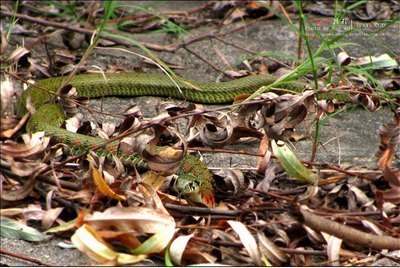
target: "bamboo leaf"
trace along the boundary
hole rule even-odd
[[[22,223],[18,221],[5,217],[1,216],[0,219],[0,235],[3,237],[11,238],[16,239],[20,239],[28,241],[43,241],[47,240],[47,237],[42,233],[37,230]]]
[[[273,139],[271,143],[273,152],[279,161],[281,165],[289,175],[299,181],[304,182],[311,184],[315,184],[318,180],[318,175],[303,165],[284,142],[283,145],[278,145],[276,141]]]

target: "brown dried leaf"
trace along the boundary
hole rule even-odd
[[[154,126],[154,137],[149,143],[149,151],[143,150],[141,155],[143,159],[147,162],[150,169],[159,172],[163,175],[170,175],[175,173],[178,169],[183,158],[186,154],[187,150],[187,145],[185,140],[180,133],[176,130],[170,127],[166,128],[161,126]],[[160,152],[157,146],[156,146],[161,136],[165,130],[172,134],[177,136],[181,142],[181,153],[169,147],[161,151]]]
[[[242,195],[244,192],[249,183],[248,180],[246,181],[244,176],[241,170],[237,169],[222,169],[217,173],[215,174],[223,178],[223,183],[219,181],[221,180],[217,179],[216,179],[215,183],[219,190],[228,196],[231,196],[236,197]]]
[[[232,78],[238,78],[246,76],[250,73],[249,72],[244,70],[234,71],[236,70],[228,70],[224,71],[224,74],[229,77]]]
[[[228,18],[227,18],[223,21],[223,25],[227,25],[230,24],[236,20],[240,19],[247,15],[244,8],[238,7],[236,7],[230,14]]]
[[[54,223],[57,219],[58,217],[61,213],[63,209],[62,207],[58,207],[56,208],[52,208],[47,210],[43,216],[42,220],[41,218],[43,228],[45,229],[49,229]]]
[[[154,155],[150,153],[146,150],[143,150],[142,154],[142,158],[147,162],[150,169],[154,171],[158,172],[163,175],[171,175],[175,173],[179,168],[184,155],[182,152],[179,152],[171,148],[170,147],[169,151],[174,153],[166,154],[154,154]]]
[[[324,112],[328,114],[330,114],[334,112],[335,110],[334,101],[330,100],[318,100],[317,103],[318,107]]]
[[[262,265],[262,261],[260,252],[258,246],[257,248],[257,243],[254,237],[243,223],[237,221],[229,220],[227,222],[237,234],[239,237],[242,243],[250,256],[252,261],[255,265],[260,266]]]
[[[44,136],[45,132],[38,132],[33,134],[23,134],[22,137],[24,141],[24,144],[19,144],[8,142],[1,142],[0,146],[2,150],[2,154],[12,157],[28,157],[43,152],[47,147],[51,138]]]
[[[195,234],[189,234],[191,235],[181,236],[180,236],[173,241],[170,246],[169,251],[170,257],[173,263],[177,265],[182,265],[182,257],[189,241],[194,235]]]
[[[378,190],[374,191],[375,195],[376,195],[379,193],[382,197],[384,201],[394,203],[392,204],[399,205],[400,203],[400,187],[392,187],[391,189],[382,191],[380,190]]]
[[[283,252],[269,239],[262,233],[258,231],[257,235],[258,241],[258,246],[260,250],[261,255],[265,256],[268,260],[272,262],[273,265],[278,266],[285,262],[289,259],[288,255],[287,255]]]
[[[203,116],[212,122],[211,123],[207,123],[200,132],[200,139],[203,144],[212,148],[221,148],[225,145],[230,142],[233,132],[233,124],[231,118],[227,114],[221,113],[221,117],[207,116]]]
[[[184,264],[188,263],[190,264],[195,263],[193,264],[198,264],[198,266],[204,265],[209,266],[216,266],[215,261],[218,259],[212,255],[209,254],[201,251],[196,248],[188,248],[184,251],[183,255],[182,260],[186,262]]]
[[[9,106],[13,103],[13,97],[16,93],[16,87],[15,87],[13,82],[9,78],[7,75],[3,81],[3,78],[0,85],[1,95],[1,110],[2,114],[6,111]]]
[[[264,128],[267,134],[270,138],[277,139],[286,140],[287,131],[292,129],[304,120],[309,112],[313,111],[314,107],[313,103],[314,101],[314,93],[312,90],[308,90],[300,94],[294,95],[286,94],[282,95],[277,98],[272,95],[270,94],[265,96],[269,99],[273,97],[272,101],[262,107],[262,113],[265,119],[265,123]]]
[[[93,160],[90,158],[88,158],[92,172],[92,177],[94,182],[96,186],[96,190],[97,190],[106,196],[110,198],[115,199],[121,201],[126,200],[125,196],[117,194],[109,187],[101,173],[95,166],[94,168]]]
[[[379,166],[381,170],[385,170],[386,166],[391,168],[392,163],[392,159],[396,149],[399,143],[400,129],[400,116],[395,114],[394,122],[392,123],[384,124],[380,126],[378,132],[380,137],[380,141],[381,145],[379,147]]]
[[[8,42],[7,40],[5,31],[3,31],[0,33],[1,35],[0,52],[1,56],[2,55],[4,54],[8,47]]]
[[[264,173],[266,170],[268,166],[269,161],[270,163],[271,152],[269,149],[269,141],[270,141],[267,136],[264,136],[261,141],[258,149],[258,153],[259,155],[263,155],[263,157],[257,157],[257,171],[260,173]]]
[[[374,201],[373,199],[368,198],[364,191],[353,185],[349,184],[348,187],[348,207],[350,211],[354,211],[358,210],[359,207],[364,208],[366,208],[373,205]]]
[[[4,191],[4,187],[1,187],[1,200],[10,201],[17,201],[22,200],[28,196],[32,191],[36,180],[35,179],[35,175],[34,175],[30,177],[29,177],[25,184],[18,186],[18,188],[14,190],[12,190]]]
[[[343,52],[338,53],[337,58],[337,60],[341,67],[342,66],[346,66],[350,64],[351,62],[351,58],[347,53],[342,51]]]
[[[143,254],[139,255],[132,255],[124,253],[116,252],[110,247],[90,225],[84,224],[77,230],[71,238],[71,240],[76,246],[80,251],[86,254],[92,259],[99,262],[112,262],[116,265],[121,265],[133,263],[136,263],[146,258],[148,256]]]
[[[38,205],[30,204],[30,205],[22,210],[22,213],[25,221],[34,220],[42,220],[43,217],[46,212],[46,211],[42,209],[40,205]]]
[[[269,189],[271,183],[272,183],[276,176],[275,171],[277,167],[276,163],[271,165],[268,165],[268,166],[264,173],[264,178],[261,182],[260,181],[256,187],[256,189],[262,191],[267,192]]]
[[[157,193],[153,188],[148,185],[144,183],[138,184],[138,188],[142,194],[147,205],[147,207],[152,208],[159,211],[164,213],[167,215],[169,215],[168,211],[164,207],[163,203]]]
[[[165,211],[161,211],[153,208],[137,207],[111,207],[102,212],[95,212],[90,216],[85,219],[85,222],[96,229],[107,229],[114,228],[119,231],[132,232],[134,231],[141,235],[156,233],[163,230],[169,226],[175,226],[175,221],[170,215],[165,213]]]
[[[35,173],[38,169],[42,169],[48,166],[44,163],[38,162],[41,160],[39,159],[35,161],[28,159],[24,160],[25,162],[11,160],[11,171],[15,174],[22,177],[26,177],[31,175]]]
[[[331,265],[338,266],[340,265],[339,259],[340,259],[339,253],[341,248],[342,240],[332,235],[326,234],[328,233],[321,232],[323,236],[327,242],[327,247],[328,261],[329,259]]]
[[[17,63],[18,66],[25,67],[29,67],[29,62],[28,58],[30,57],[30,52],[24,47],[19,47],[15,49],[8,58],[7,61],[10,63]]]

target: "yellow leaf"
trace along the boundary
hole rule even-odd
[[[79,228],[71,238],[71,240],[78,249],[82,252],[86,254],[92,259],[96,261],[101,262],[117,261],[117,264],[123,264],[136,263],[146,258],[148,255],[131,255],[129,254],[116,252],[107,245],[105,243],[97,234],[95,230],[85,223],[83,226]]]
[[[126,200],[125,196],[120,195],[115,193],[108,185],[103,177],[101,173],[98,169],[94,167],[92,163],[91,164],[93,179],[94,181],[98,191],[99,191],[106,196],[111,198],[116,199],[120,201]]]
[[[155,190],[159,190],[164,183],[164,181],[166,177],[159,174],[159,173],[153,171],[149,171],[145,174],[144,179],[143,183],[144,182],[145,183]]]

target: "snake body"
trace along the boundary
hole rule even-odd
[[[203,83],[175,76],[174,81],[165,75],[157,74],[129,73],[116,73],[114,74],[87,74],[74,76],[68,83],[74,86],[77,90],[78,96],[85,96],[89,98],[96,98],[108,96],[142,96],[146,95],[170,97],[201,103],[224,103],[232,101],[237,95],[253,93],[262,86],[271,85],[277,78],[269,75],[257,75],[221,83],[209,82]],[[60,105],[56,104],[54,95],[49,92],[56,92],[66,79],[57,77],[40,80],[36,83],[37,87],[32,86],[22,94],[18,106],[18,112],[20,116],[26,113],[26,102],[29,97],[36,111],[28,121],[27,130],[31,132],[43,131],[54,140],[68,144],[77,151],[91,149],[105,142],[101,139],[69,132],[64,129],[60,128],[66,118]],[[214,198],[212,182],[212,174],[202,162],[193,156],[186,156],[181,163],[181,167],[177,173],[178,177],[175,188],[192,204],[200,204],[213,207],[214,203]],[[303,89],[304,83],[291,82],[283,84],[284,88],[299,92]],[[97,152],[107,154],[112,153],[116,154],[116,143],[111,143],[105,149],[101,149]],[[123,158],[126,163],[133,164],[142,163],[137,155]],[[345,93],[337,96],[345,100],[349,98]],[[42,90],[44,87],[47,91]]]

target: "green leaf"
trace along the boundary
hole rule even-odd
[[[174,236],[174,232],[175,226],[173,225],[169,225],[171,226],[168,226],[164,229],[158,232],[153,235],[142,244],[138,247],[135,249],[131,250],[131,253],[136,255],[158,253],[162,251],[166,248],[173,237]]]
[[[168,247],[165,253],[165,266],[170,267],[174,267],[174,263],[173,265],[170,255],[170,251]]]
[[[44,232],[45,234],[52,233],[64,232],[72,229],[75,228],[76,220],[78,219],[73,219],[73,220],[66,222],[58,226],[54,227],[51,228]]]
[[[45,235],[37,230],[22,223],[18,221],[5,217],[1,216],[0,219],[0,235],[3,237],[11,238],[16,239],[20,239],[28,241],[44,241],[48,239]]]
[[[273,139],[271,143],[273,152],[276,157],[279,161],[281,165],[290,176],[296,179],[301,182],[305,182],[311,184],[315,184],[318,180],[318,175],[311,170],[307,168],[302,164],[288,147],[284,142],[283,145],[278,145],[276,141]]]

